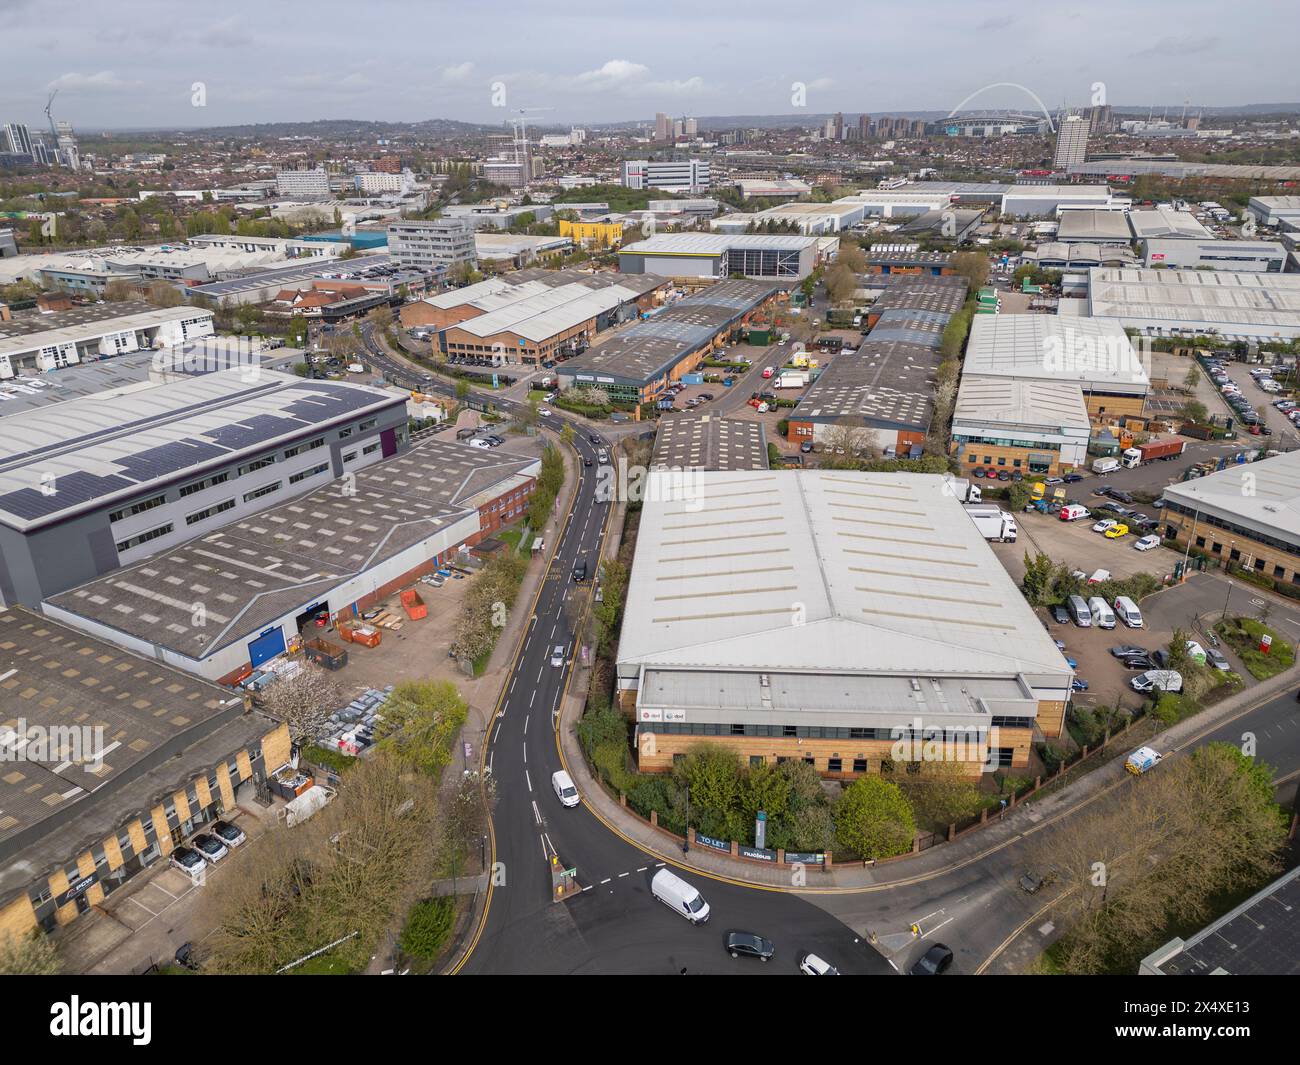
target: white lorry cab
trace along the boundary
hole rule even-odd
[[[1119,459],[1114,457],[1106,457],[1094,460],[1091,467],[1092,471],[1097,474],[1107,474],[1119,469],[1121,465]]]
[[[697,889],[667,869],[660,869],[654,875],[651,881],[651,891],[654,897],[694,924],[702,924],[708,920],[710,912],[709,905]]]

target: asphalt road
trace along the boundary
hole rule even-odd
[[[1059,932],[1049,919],[1034,920],[1044,900],[1020,892],[1016,882],[1038,839],[1025,835],[964,867],[907,884],[852,894],[797,894],[745,888],[689,873],[682,874],[702,891],[711,906],[711,921],[695,928],[651,897],[648,884],[658,862],[606,829],[585,807],[563,808],[551,788],[550,775],[560,767],[553,721],[575,653],[572,630],[580,616],[574,597],[588,594],[571,580],[574,562],[583,557],[594,576],[609,504],[596,499],[594,467],[582,467],[575,503],[532,615],[498,715],[487,738],[486,759],[497,785],[493,855],[505,878],[492,892],[483,928],[460,972],[472,973],[763,973],[793,973],[802,954],[813,951],[847,974],[888,974],[905,970],[935,941],[954,949],[953,973],[973,973],[992,955],[1010,944],[1003,963],[1034,958]],[[1198,740],[1194,746],[1217,739],[1238,743],[1246,732],[1258,737],[1258,754],[1283,776],[1300,770],[1300,706],[1291,695],[1269,701]],[[722,945],[727,930],[755,931],[776,942],[777,956],[769,963],[728,957]],[[563,902],[552,902],[551,860],[574,870],[584,890]],[[383,371],[409,381],[413,373],[381,352],[366,332],[371,361]],[[575,422],[578,454],[595,458],[589,427]],[[550,653],[557,644],[566,647],[566,666],[550,667]],[[434,391],[451,394],[454,386],[435,378]],[[503,411],[518,405],[494,396]],[[1068,830],[1069,817],[1047,831]],[[556,414],[548,421],[556,428],[567,420]],[[910,925],[921,925],[922,937],[912,938]],[[867,943],[875,935],[880,953]]]

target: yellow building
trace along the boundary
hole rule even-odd
[[[598,246],[610,248],[620,246],[624,229],[621,222],[578,222],[561,219],[558,223],[560,236],[567,236],[577,243],[584,244],[594,244]]]

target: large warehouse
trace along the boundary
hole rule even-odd
[[[112,303],[98,302],[48,314],[28,315],[0,322],[0,378],[10,378],[21,372],[40,372],[153,347],[168,347],[214,334],[214,312],[193,307],[157,308],[138,300]]]
[[[1250,570],[1259,577],[1269,579],[1292,589],[1300,585],[1300,451],[1292,451],[1243,466],[1230,466],[1213,474],[1168,486],[1163,493],[1166,503],[1162,515],[1165,536],[1210,558]]]
[[[421,328],[437,333],[433,343],[446,355],[491,358],[502,363],[522,363],[535,366],[562,353],[584,349],[599,332],[658,307],[671,283],[655,275],[590,274],[573,271],[529,270],[443,292],[404,306],[401,313],[403,326]]]
[[[1300,274],[1226,271],[1100,268],[1089,272],[1087,315],[1094,321],[1106,320],[1121,327],[1140,330],[1153,336],[1211,334],[1259,339],[1300,337]]]
[[[1116,322],[1028,313],[974,316],[963,366],[963,382],[974,376],[1074,384],[1081,389],[1090,419],[1102,423],[1114,423],[1128,416],[1142,417],[1150,385],[1149,376],[1128,336]]]
[[[148,383],[34,408],[5,417],[0,435],[0,602],[34,605],[50,595],[326,483],[396,452],[407,438],[406,395],[343,382],[305,381],[293,375],[263,370],[249,376],[237,368],[161,384]]]
[[[689,279],[706,278],[728,278],[737,273],[752,280],[773,280],[792,284],[808,276],[817,267],[817,237],[794,234],[754,235],[688,233],[657,234],[645,240],[625,245],[619,249],[619,270],[626,274],[656,274],[666,277]]]
[[[6,692],[4,742],[10,750],[0,782],[0,939],[72,923],[144,870],[165,864],[174,849],[217,817],[238,817],[240,803],[253,803],[258,785],[291,759],[288,726],[244,705],[242,696],[21,608],[0,610],[0,672]],[[14,754],[20,741],[28,753],[46,743],[48,754]],[[58,751],[48,751],[48,741],[60,736]]]
[[[849,778],[929,757],[955,761],[972,777],[985,765],[1024,769],[1034,740],[1061,735],[1073,673],[1052,639],[951,491],[946,477],[811,470],[698,473],[690,503],[676,501],[651,480],[643,507],[616,663],[618,705],[635,717],[641,770],[666,773],[677,758],[701,743],[723,745],[754,766],[798,758],[826,777]],[[703,536],[720,540],[715,552],[683,551],[681,544],[698,547]]]
[[[524,513],[540,467],[539,459],[432,439],[354,474],[343,489],[333,483],[47,599],[41,609],[48,615],[75,628],[209,680],[236,682],[264,661],[281,654],[324,612],[337,618],[368,609]]]
[[[932,420],[935,373],[941,358],[935,347],[895,341],[879,341],[872,336],[855,352],[842,352],[834,356],[788,416],[787,439],[792,443],[812,442],[842,446],[847,441],[860,450],[903,456],[923,444]]]
[[[1055,476],[1086,466],[1091,425],[1082,387],[1073,381],[1021,380],[1011,377],[985,376],[971,373],[962,378],[954,409],[951,434],[952,450],[965,473],[979,468],[994,475],[1003,472]]]
[[[656,399],[668,385],[695,369],[698,364],[723,343],[733,328],[747,323],[753,314],[774,298],[780,290],[775,286],[752,281],[722,281],[676,302],[609,337],[582,354],[558,366],[561,388],[596,388],[606,392],[613,401],[638,405]]]

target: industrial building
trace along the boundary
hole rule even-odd
[[[781,291],[776,286],[750,281],[722,281],[667,306],[648,317],[608,337],[584,353],[559,365],[558,374],[562,388],[601,389],[616,403],[635,405],[656,400],[667,386],[695,369],[701,361],[723,344],[734,329],[745,325]]]
[[[1127,216],[1122,212],[1089,208],[1064,209],[1060,214],[1055,240],[1060,243],[1122,244],[1127,246],[1132,241],[1132,233]]]
[[[1239,567],[1291,589],[1300,586],[1300,451],[1291,451],[1243,466],[1230,466],[1209,475],[1168,485],[1162,494],[1167,502],[1161,513],[1164,535],[1180,545],[1229,566]]]
[[[712,413],[671,414],[661,418],[657,426],[650,465],[652,469],[697,470],[768,470],[769,462],[765,429],[761,422],[720,417]]]
[[[1149,267],[1192,270],[1205,269],[1252,272],[1281,273],[1286,267],[1288,252],[1281,242],[1254,240],[1230,240],[1151,237],[1142,241],[1144,264]]]
[[[1123,328],[1117,322],[1026,313],[1004,314],[974,316],[963,365],[963,382],[972,376],[1076,384],[1082,391],[1089,417],[1095,422],[1113,423],[1130,416],[1142,417],[1150,387],[1147,371]]]
[[[1131,210],[1128,215],[1134,238],[1139,242],[1155,239],[1184,239],[1206,241],[1214,239],[1213,235],[1191,212],[1176,210],[1170,207],[1157,206],[1152,208]]]
[[[21,608],[0,610],[0,677],[4,677],[6,723],[0,729],[0,741],[9,754],[0,783],[0,940],[69,924],[145,870],[167,861],[174,848],[217,817],[237,818],[239,804],[251,801],[260,782],[289,762],[291,751],[287,725],[246,707],[242,696]]]
[[[1300,975],[1300,867],[1295,867],[1188,938],[1176,937],[1142,959],[1139,968],[1139,976],[1226,975],[1252,977]]]
[[[309,381],[254,365],[67,400],[4,417],[0,442],[0,602],[34,605],[48,596],[355,471],[399,450],[406,438],[405,395],[341,382]]]
[[[927,276],[905,275],[895,278],[891,275],[889,284],[868,310],[866,320],[871,339],[877,341],[891,340],[939,348],[943,331],[953,315],[962,309],[966,299],[968,281],[960,275],[933,277]]]
[[[1036,263],[1041,268],[1075,272],[1103,266],[1129,267],[1138,265],[1139,261],[1129,244],[1098,244],[1087,242],[1066,243],[1054,241],[1040,244],[1036,249],[1023,252],[1022,259]]]
[[[20,373],[42,372],[148,348],[169,347],[214,334],[214,312],[187,306],[157,308],[139,300],[114,303],[95,303],[47,314],[31,314],[0,322],[0,379],[9,379]]]
[[[1055,476],[1086,466],[1091,425],[1082,387],[1070,381],[1030,380],[966,373],[962,377],[954,409],[951,434],[952,450],[964,472],[980,468],[986,471]]]
[[[1285,228],[1289,225],[1300,229],[1300,195],[1289,195],[1285,196],[1253,196],[1249,199],[1247,209],[1258,225],[1275,228]]]
[[[342,261],[330,259],[305,260],[187,289],[189,296],[235,305],[266,302],[285,289],[309,289],[319,280],[360,280],[374,275],[381,276],[393,291],[404,285],[412,293],[424,292],[435,274],[426,271],[402,268],[386,253],[375,253]]]
[[[574,221],[567,219],[559,219],[558,224],[559,235],[579,244],[607,248],[617,247],[622,243],[624,224],[620,221],[611,222],[603,221]]]
[[[1061,735],[1073,672],[942,476],[809,470],[701,473],[692,477],[688,501],[673,491],[672,472],[651,472],[641,516],[616,664],[617,702],[636,722],[639,767],[663,773],[700,743],[725,747],[753,766],[801,759],[829,778],[851,778],[925,760],[919,745],[929,740],[930,757],[954,761],[973,777],[986,765],[1025,769],[1033,742]],[[717,551],[683,551],[681,546],[726,531]]]
[[[1117,326],[1159,336],[1216,334],[1229,338],[1288,338],[1300,336],[1300,274],[1227,271],[1105,268],[1090,270],[1086,304],[1081,301],[1062,301],[1062,308],[1076,304],[1093,321],[1105,320]]]
[[[889,275],[905,275],[948,276],[953,273],[951,252],[921,251],[918,243],[876,244],[864,250],[866,273]]]
[[[547,261],[564,255],[573,250],[573,240],[566,236],[531,235],[494,232],[476,232],[474,239],[476,260],[481,264],[490,263],[515,269],[521,269],[540,261]]]
[[[900,237],[911,237],[924,236],[941,241],[961,244],[972,241],[984,217],[984,209],[964,209],[949,207],[943,209],[927,211],[908,220],[897,231]]]
[[[679,233],[675,234],[658,234],[645,240],[625,245],[619,249],[619,270],[628,274],[651,273],[666,277],[689,279],[708,278],[726,278],[738,273],[752,280],[774,280],[794,283],[808,276],[817,266],[817,237],[786,234],[762,235],[742,235]]]
[[[832,203],[790,203],[769,208],[744,217],[750,223],[760,226],[769,222],[794,224],[804,235],[817,235],[841,232],[861,223],[865,215],[865,206],[859,203],[837,201]],[[730,221],[729,216],[719,221]]]
[[[541,465],[537,458],[430,439],[353,474],[344,485],[330,484],[51,597],[41,605],[44,613],[77,629],[206,679],[234,683],[248,676],[256,666],[283,653],[320,614],[348,619],[432,571],[524,513]]]
[[[923,445],[932,421],[935,372],[941,360],[936,347],[874,338],[874,333],[855,351],[837,353],[789,413],[787,439],[792,443],[810,442],[845,446],[846,439],[861,452],[905,457]]]
[[[500,202],[483,204],[447,205],[440,210],[441,217],[463,220],[476,229],[494,229],[503,230],[525,224],[528,218],[536,222],[550,221],[555,209],[546,204],[512,205]]]
[[[1113,208],[1117,202],[1107,185],[1032,185],[1026,184],[1009,186],[1000,204],[1001,214],[1013,217],[1053,217],[1064,210],[1072,208]]]

